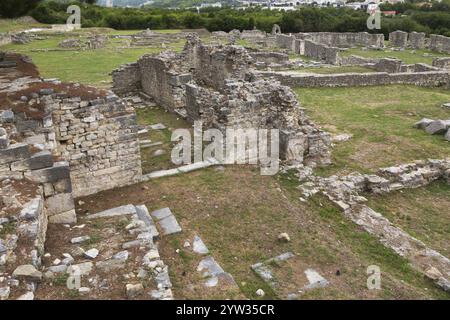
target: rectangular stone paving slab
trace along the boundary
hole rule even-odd
[[[104,218],[114,217],[119,216],[136,214],[136,209],[134,205],[128,204],[130,205],[126,205],[110,209],[93,214],[89,215],[86,217],[87,219]]]

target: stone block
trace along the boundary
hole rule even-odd
[[[62,194],[57,194],[46,199],[45,204],[49,216],[69,211],[73,209],[74,209],[74,203],[73,198],[71,193],[60,193]]]
[[[10,163],[11,162],[26,159],[30,157],[30,152],[27,144],[19,143],[15,144],[13,144],[9,146],[9,148],[4,149],[0,149],[0,164]]]
[[[51,182],[57,182],[57,181],[70,178],[70,171],[69,166],[67,162],[56,162],[52,167],[36,170],[29,172],[24,173],[26,178],[34,182],[40,183]]]
[[[76,213],[74,209],[65,212],[53,215],[49,217],[49,223],[60,224],[75,224],[77,221]]]

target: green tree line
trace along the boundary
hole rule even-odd
[[[81,12],[82,26],[87,27],[110,27],[116,29],[144,29],[205,28],[211,31],[229,31],[235,29],[243,30],[255,28],[269,32],[275,23],[280,25],[283,32],[287,33],[302,32],[351,32],[368,31],[366,24],[368,15],[365,11],[342,8],[325,8],[303,7],[299,10],[285,12],[255,8],[240,10],[229,7],[219,8],[206,8],[197,13],[196,9],[171,9],[147,7],[143,8],[107,8],[89,4],[93,0],[81,1],[58,1],[0,0],[2,4],[11,1],[19,7],[22,1],[31,5],[26,8],[21,9],[21,14],[28,13],[40,22],[49,24],[64,23],[68,16],[66,9],[69,4],[79,4],[82,8]],[[444,0],[440,2],[420,3],[414,0],[403,3],[382,5],[380,10],[396,10],[399,14],[393,17],[382,17],[381,30],[371,30],[371,32],[388,34],[394,30],[414,31],[439,34],[450,36],[450,0]]]

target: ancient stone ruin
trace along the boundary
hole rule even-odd
[[[253,60],[247,50],[239,46],[216,46],[204,45],[197,37],[192,36],[188,40],[182,53],[178,55],[169,51],[158,55],[147,55],[142,57],[135,63],[127,65],[113,72],[113,89],[117,94],[135,91],[141,91],[152,98],[157,103],[169,111],[183,115],[191,122],[201,120],[206,128],[217,128],[223,131],[228,127],[280,129],[282,143],[280,151],[284,160],[295,163],[329,164],[329,135],[318,128],[308,119],[291,89],[267,78],[258,76],[252,67]]]

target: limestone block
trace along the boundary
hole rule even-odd
[[[62,194],[57,194],[46,199],[45,204],[49,216],[69,211],[73,209],[74,209],[74,203],[73,198],[71,193],[60,193]]]

